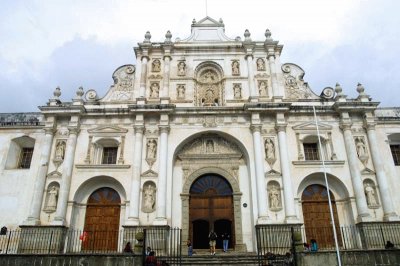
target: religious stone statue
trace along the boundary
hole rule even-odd
[[[59,141],[56,146],[55,155],[55,159],[61,161],[64,159],[66,144],[66,142],[64,141]]]
[[[178,65],[178,75],[180,76],[184,76],[186,72],[186,64],[183,62],[179,62]]]
[[[147,146],[147,159],[156,159],[157,145],[157,143],[155,139],[150,139],[149,141],[148,139]]]
[[[372,187],[370,183],[367,183],[365,186],[365,193],[367,201],[368,206],[376,206],[378,205],[375,194],[375,190],[374,187]]]
[[[156,59],[154,61],[153,59],[152,66],[152,71],[155,72],[160,72],[161,70],[161,65],[160,60]]]
[[[177,98],[185,98],[185,85],[181,84],[179,86],[178,84],[177,91]]]
[[[360,159],[363,156],[367,156],[367,153],[365,144],[362,138],[357,138],[356,141],[356,148],[358,156]]]
[[[258,58],[256,62],[257,66],[257,70],[260,71],[264,71],[265,69],[265,63],[263,59],[262,58]]]
[[[280,194],[279,190],[276,185],[272,185],[270,189],[269,190],[269,199],[271,211],[272,210],[276,209],[275,210],[280,208]]]
[[[267,138],[265,142],[265,151],[266,159],[275,159],[275,146],[273,140],[269,138]]]
[[[236,60],[232,62],[232,75],[240,75],[239,61],[236,61]]]
[[[267,83],[265,81],[261,81],[259,84],[259,96],[267,96]]]
[[[205,92],[203,101],[203,105],[208,106],[215,105],[216,101],[215,103],[216,98],[214,94],[214,91],[212,86],[208,86]]]
[[[241,88],[240,84],[235,84],[233,88],[234,92],[234,98],[237,99],[241,99],[242,97],[241,92]]]
[[[212,140],[208,140],[206,143],[206,153],[210,153],[214,152],[214,144]]]
[[[150,89],[150,97],[153,98],[158,98],[159,96],[159,84],[157,83],[152,83]]]
[[[144,188],[143,193],[143,211],[148,213],[154,211],[155,203],[155,189],[153,185],[149,184]]]
[[[51,211],[55,211],[57,206],[58,192],[58,188],[54,185],[53,185],[48,192],[48,198],[47,203],[46,210]]]

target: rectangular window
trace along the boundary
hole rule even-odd
[[[25,169],[29,169],[30,168],[33,152],[34,149],[32,148],[22,148],[21,155],[20,154],[19,168]]]
[[[400,144],[396,144],[398,145],[390,145],[391,152],[393,157],[394,163],[394,164],[398,166],[399,164],[400,166]]]
[[[319,157],[318,147],[317,143],[305,143],[303,144],[304,150],[305,160],[320,160]]]
[[[103,150],[103,155],[102,164],[116,164],[117,160],[117,156],[118,148],[116,147],[104,147]]]

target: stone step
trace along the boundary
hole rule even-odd
[[[253,266],[258,265],[258,259],[256,254],[252,253],[230,253],[232,254],[221,252],[217,252],[216,255],[206,254],[200,254],[196,253],[192,256],[182,256],[181,265],[221,265],[225,266],[232,265],[243,265]]]

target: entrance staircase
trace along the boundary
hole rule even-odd
[[[215,255],[210,255],[209,251],[201,250],[194,250],[193,256],[182,256],[182,265],[221,265],[226,266],[231,265],[254,266],[258,265],[257,255],[256,253],[228,251],[226,253],[221,250],[217,250]]]

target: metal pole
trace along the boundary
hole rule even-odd
[[[330,209],[330,213],[332,224],[334,237],[336,250],[338,263],[338,266],[342,266],[341,261],[339,248],[336,231],[336,227],[334,219],[333,211],[331,201],[329,185],[326,172],[325,161],[323,157],[321,140],[318,123],[315,108],[315,106],[312,106],[313,110],[317,133],[319,144],[319,152],[323,167],[325,182],[327,190],[329,209]]]

